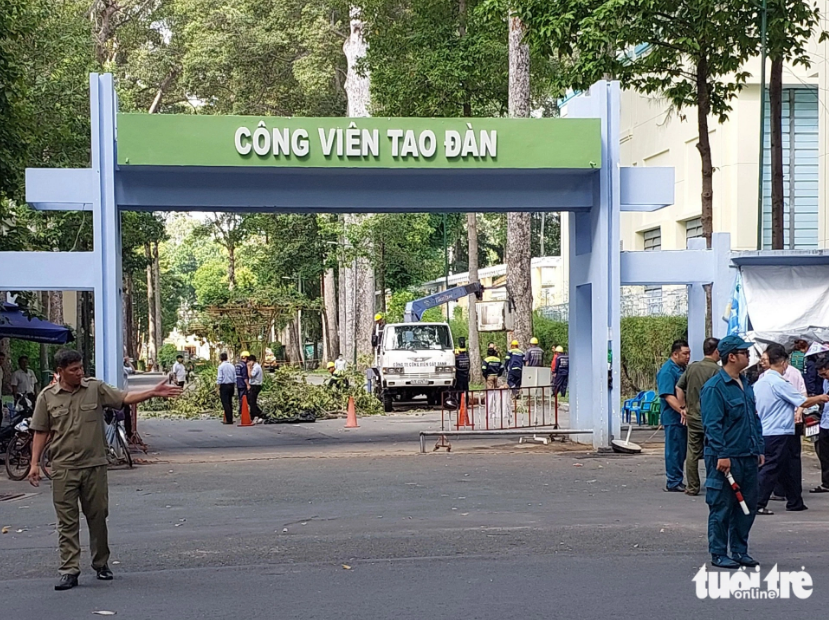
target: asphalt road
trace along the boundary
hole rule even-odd
[[[37,491],[23,484],[0,479],[0,494],[36,491],[35,495],[0,503],[0,525],[10,527],[0,538],[1,592],[5,617],[56,620],[93,617],[93,611],[117,611],[118,617],[135,619],[274,618],[441,618],[452,619],[653,617],[661,620],[697,617],[748,618],[765,617],[810,618],[826,609],[829,574],[825,541],[829,519],[829,497],[808,497],[809,511],[761,518],[752,532],[752,553],[768,567],[797,570],[803,565],[815,581],[814,594],[807,600],[749,601],[698,601],[691,579],[707,559],[705,499],[661,492],[661,460],[657,454],[629,457],[599,457],[560,446],[509,446],[482,452],[406,454],[276,458],[254,460],[159,463],[110,473],[110,524],[115,582],[97,582],[87,569],[75,591],[52,591],[56,563],[54,517],[47,486]],[[809,455],[803,471],[808,482],[816,478],[816,461]],[[170,444],[159,456],[173,458],[180,447]],[[220,456],[222,448],[204,448]]]

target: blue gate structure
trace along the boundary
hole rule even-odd
[[[206,115],[122,115],[117,112],[118,103],[112,75],[91,74],[90,79],[92,167],[80,169],[26,169],[26,200],[36,210],[91,210],[94,224],[94,244],[92,252],[0,252],[0,290],[84,290],[94,292],[95,368],[99,377],[113,384],[122,384],[123,328],[120,211],[126,210],[165,211],[355,212],[568,211],[570,216],[570,294],[571,426],[594,431],[579,438],[603,450],[619,432],[620,383],[619,370],[620,289],[623,284],[689,284],[689,319],[693,351],[700,351],[705,313],[703,285],[714,283],[714,308],[726,306],[730,285],[726,237],[716,236],[713,251],[698,248],[677,252],[620,252],[620,211],[652,211],[674,202],[674,169],[619,166],[619,83],[603,81],[594,85],[586,95],[570,102],[567,119],[316,119],[325,155],[308,152],[317,135],[307,128],[315,119],[223,117],[205,121]],[[416,147],[407,130],[387,129],[389,140],[378,147],[377,135],[397,121],[422,128]],[[572,166],[573,150],[583,154],[595,136],[595,157]],[[477,146],[466,143],[473,124],[482,129]],[[534,136],[536,129],[549,128],[550,144]],[[284,123],[286,130],[266,129],[266,121]],[[445,142],[439,142],[432,128],[445,129]],[[362,142],[350,141],[360,122]],[[140,132],[148,135],[138,149],[134,143]],[[569,135],[569,143],[554,143],[557,135]],[[523,152],[530,158],[514,167]],[[179,143],[190,152],[179,157]],[[223,131],[209,135],[220,123]]]

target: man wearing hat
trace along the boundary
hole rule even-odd
[[[247,364],[247,360],[250,354],[246,349],[240,354],[240,359],[235,366],[236,379],[237,395],[239,400],[240,414],[241,415],[243,403],[243,396],[246,401],[250,389],[249,376]]]
[[[543,360],[543,350],[538,345],[539,341],[536,337],[532,337],[530,341],[530,346],[527,350],[524,357],[524,366],[529,367],[541,367]]]
[[[505,361],[505,367],[507,374],[507,384],[513,390],[513,394],[517,396],[521,386],[523,366],[524,366],[524,352],[520,350],[518,341],[514,339],[511,343],[511,347],[506,356]]]
[[[455,351],[455,366],[456,370],[455,383],[455,389],[457,392],[457,399],[459,404],[461,396],[466,394],[469,390],[471,360],[466,347],[466,340],[463,336],[458,338],[458,347]]]
[[[709,551],[712,556],[712,566],[737,570],[740,566],[752,567],[760,565],[748,553],[748,536],[755,518],[759,493],[758,469],[764,462],[764,443],[760,419],[757,415],[753,389],[742,372],[748,365],[750,344],[734,334],[722,339],[717,348],[724,367],[704,385],[701,394],[701,409],[705,438],[704,457],[706,468],[706,502],[709,507],[708,531]],[[745,515],[725,475],[730,472],[739,486],[750,513]]]

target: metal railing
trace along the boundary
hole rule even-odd
[[[494,431],[514,429],[530,429],[543,427],[559,429],[558,397],[550,386],[546,387],[527,387],[516,389],[506,388],[491,390],[471,390],[467,392],[446,392],[442,400],[441,431],[473,430],[478,431]]]

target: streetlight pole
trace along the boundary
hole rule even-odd
[[[761,15],[761,62],[760,85],[760,130],[758,184],[757,231],[757,250],[763,250],[763,216],[764,194],[765,138],[765,107],[767,44],[767,0],[762,0]]]
[[[444,259],[445,290],[449,290],[449,284],[448,277],[449,273],[448,266],[448,256],[447,233],[447,218],[445,212],[442,216]],[[446,308],[447,322],[449,319],[449,304],[446,304]]]

